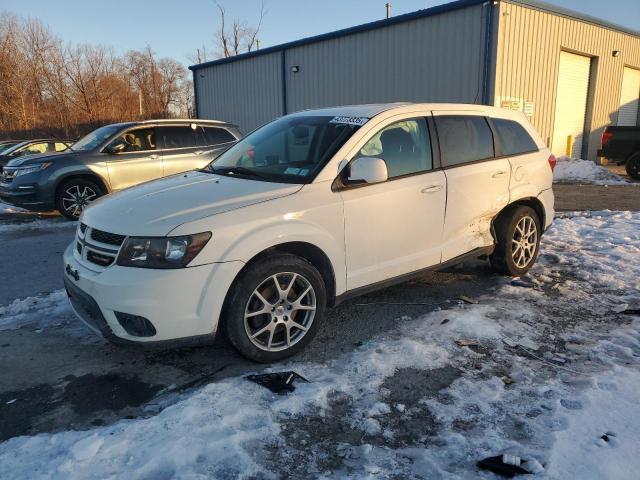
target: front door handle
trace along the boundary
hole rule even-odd
[[[493,172],[492,178],[498,178],[503,176],[507,174],[507,172],[505,171],[498,171],[494,173]]]
[[[156,160],[161,157],[158,156],[160,155],[155,154],[153,154],[148,157],[152,160]]]
[[[434,193],[439,191],[442,190],[443,186],[444,185],[439,184],[437,185],[433,185],[426,187],[421,190],[421,193],[425,194],[430,193]]]
[[[197,155],[203,155],[201,154],[206,153],[202,150],[197,150],[199,151],[195,151],[194,154]]]

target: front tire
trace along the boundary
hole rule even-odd
[[[627,173],[629,177],[635,180],[640,180],[640,153],[636,153],[627,159],[625,168]]]
[[[57,210],[67,219],[75,221],[79,219],[81,213],[90,203],[104,194],[100,186],[94,182],[86,179],[77,178],[66,181],[57,189],[55,201]]]
[[[490,257],[491,265],[501,273],[512,276],[520,276],[526,274],[536,261],[539,249],[541,230],[540,220],[535,210],[527,206],[521,205],[516,205],[504,211],[494,222],[497,244],[493,253]]]
[[[314,337],[324,317],[326,306],[326,291],[324,282],[318,270],[305,259],[291,254],[277,254],[252,265],[235,281],[225,305],[222,330],[233,346],[244,356],[252,360],[263,363],[275,362],[295,354],[302,350]]]

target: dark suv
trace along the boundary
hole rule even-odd
[[[68,219],[77,219],[86,205],[102,195],[144,182],[166,176],[204,167],[240,138],[241,134],[236,126],[218,121],[196,120],[155,120],[108,125],[100,128],[82,138],[66,151],[61,153],[36,155],[11,160],[4,168],[0,180],[0,199],[10,204],[32,210],[43,211],[58,210]]]

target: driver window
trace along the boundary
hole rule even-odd
[[[20,153],[24,153],[33,154],[46,153],[48,150],[48,143],[36,143],[28,146]]]
[[[114,143],[121,141],[124,141],[127,145],[123,152],[133,152],[155,150],[156,146],[155,137],[155,132],[153,128],[146,129],[140,129],[128,131],[126,132],[116,139]]]
[[[374,157],[383,159],[387,166],[389,179],[405,175],[431,170],[433,167],[433,163],[430,140],[426,120],[421,118],[398,121],[386,127],[374,135],[360,150],[358,157]]]

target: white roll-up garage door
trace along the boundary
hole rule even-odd
[[[640,99],[640,70],[625,67],[623,73],[623,78],[621,90],[620,105],[617,125],[622,126],[633,126],[637,125]]]
[[[573,135],[574,139],[572,157],[581,159],[583,138],[585,131],[585,122],[589,85],[589,81],[591,61],[590,57],[570,53],[562,51],[560,55],[555,114],[552,148],[552,152],[557,156],[565,155],[568,135]]]

